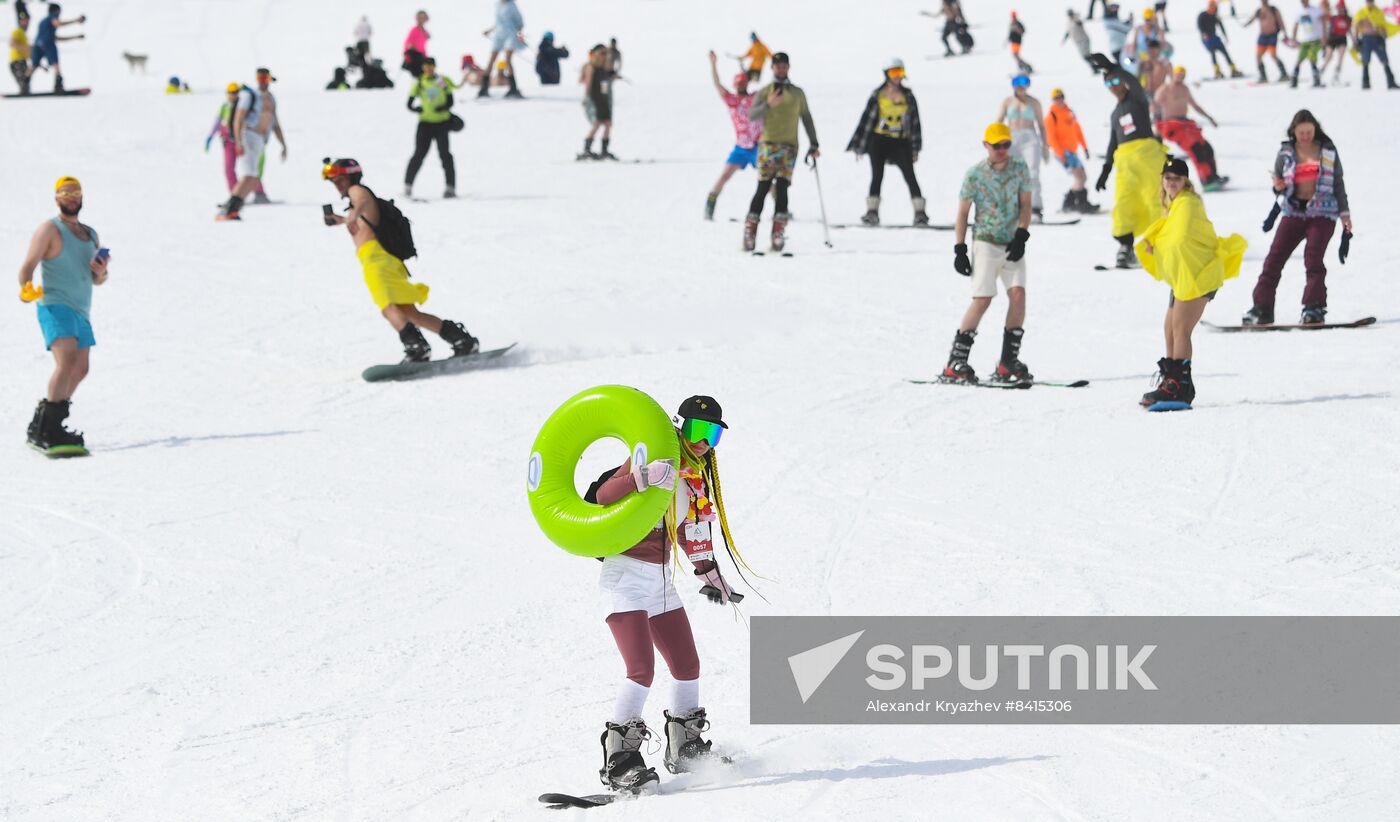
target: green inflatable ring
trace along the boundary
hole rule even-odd
[[[603,557],[618,554],[637,544],[655,527],[671,504],[672,492],[658,488],[630,495],[610,506],[601,506],[584,501],[574,485],[574,471],[585,450],[599,439],[614,438],[626,443],[635,463],[666,459],[680,460],[679,442],[670,418],[656,401],[640,390],[618,384],[588,388],[569,399],[548,418],[535,439],[529,460],[527,487],[531,511],[542,532],[559,547],[572,554],[590,557]]]

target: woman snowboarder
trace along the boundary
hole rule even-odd
[[[917,103],[913,93],[903,85],[905,70],[902,59],[891,59],[884,71],[884,83],[871,94],[861,118],[846,150],[858,155],[869,154],[871,168],[871,181],[866,202],[867,210],[861,221],[867,225],[878,225],[882,183],[886,164],[892,164],[899,168],[909,189],[914,211],[914,226],[925,226],[929,223],[926,207],[914,170],[922,144],[922,135]]]

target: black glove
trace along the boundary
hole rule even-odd
[[[1281,206],[1275,201],[1262,227],[1266,233],[1272,230],[1278,217],[1281,212]]]
[[[415,106],[416,98],[410,97],[407,102],[407,106],[408,110],[415,112],[421,112],[422,110],[421,105]]]
[[[963,276],[970,276],[972,272],[972,265],[968,253],[968,247],[966,243],[957,243],[954,248],[955,254],[954,267],[955,271]]]
[[[1111,163],[1106,162],[1100,175],[1095,184],[1095,191],[1102,192],[1106,189],[1108,177],[1112,169]]]
[[[1353,236],[1352,232],[1344,230],[1339,248],[1339,260],[1344,265],[1349,252],[1350,242]]]
[[[1028,230],[1019,227],[1016,231],[1012,241],[1008,244],[1006,259],[1011,262],[1017,262],[1023,258],[1025,251],[1025,244],[1030,236]]]

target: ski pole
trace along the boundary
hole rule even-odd
[[[825,208],[820,177],[815,157],[809,153],[806,158],[807,163],[813,171],[816,180],[819,198],[820,209],[824,234],[825,247],[831,248],[832,244],[830,240],[829,226]]]

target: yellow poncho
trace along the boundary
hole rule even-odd
[[[1137,256],[1145,270],[1155,278],[1169,284],[1176,298],[1183,301],[1196,299],[1220,288],[1224,281],[1238,276],[1247,242],[1239,233],[1220,239],[1206,214],[1201,198],[1193,192],[1183,192],[1172,202],[1167,214],[1148,227],[1136,247]]]

